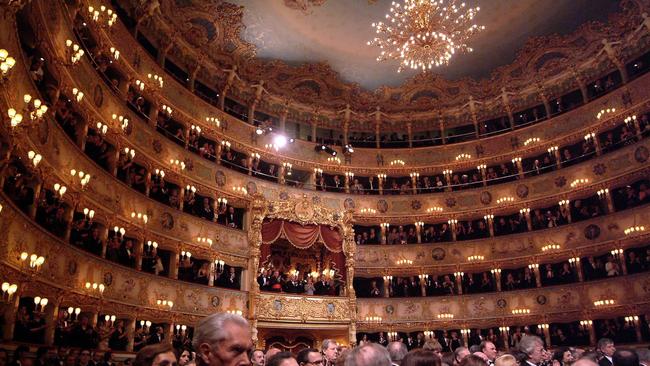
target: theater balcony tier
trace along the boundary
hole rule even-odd
[[[498,268],[510,268],[525,267],[532,263],[543,263],[564,260],[577,256],[598,254],[622,247],[635,246],[650,240],[649,233],[642,233],[638,236],[627,236],[624,232],[628,227],[650,224],[650,216],[647,205],[592,219],[564,226],[533,232],[476,240],[423,244],[385,245],[357,245],[355,272],[357,276],[380,277],[384,274],[410,276],[433,271],[437,273],[452,273],[458,271],[470,272]],[[558,248],[548,251],[541,248],[554,243]],[[469,260],[473,256],[481,256],[481,261]]]
[[[437,298],[433,301],[428,298],[388,299],[357,299],[358,318],[358,330],[367,332],[391,330],[407,331],[433,329],[481,328],[492,326],[496,323],[510,326],[559,322],[570,322],[578,320],[591,320],[636,314],[646,314],[650,309],[650,277],[648,273],[608,279],[594,282],[510,292]],[[614,304],[610,306],[597,306],[593,302],[604,298],[614,300]],[[526,315],[513,315],[513,310],[526,309]],[[382,322],[364,321],[372,317],[380,317]],[[438,314],[451,314],[454,316],[441,320]]]
[[[254,142],[250,136],[255,136],[254,127],[225,115],[215,108],[203,102],[198,102],[198,98],[183,87],[173,81],[168,82],[164,88],[146,96],[155,107],[164,105],[173,107],[175,117],[186,126],[200,125],[208,135],[212,134],[215,138],[231,140],[233,146],[247,153],[256,152],[278,165],[283,162],[292,163],[295,168],[303,167],[310,171],[314,163],[318,163],[324,170],[341,173],[352,168],[356,172],[383,173],[390,168],[388,164],[393,160],[406,160],[407,167],[393,167],[394,171],[407,174],[416,168],[428,168],[439,171],[446,167],[456,165],[474,167],[498,155],[500,161],[509,161],[513,155],[511,151],[513,145],[522,150],[536,149],[542,152],[572,132],[580,131],[579,136],[584,136],[585,125],[592,127],[598,112],[604,107],[615,107],[622,111],[622,95],[629,92],[632,102],[638,103],[647,99],[647,91],[643,87],[646,76],[642,76],[637,80],[632,81],[623,88],[594,102],[552,119],[544,124],[522,129],[507,135],[459,145],[425,149],[416,149],[409,151],[409,158],[405,159],[403,151],[382,150],[381,154],[386,167],[377,167],[377,152],[360,149],[353,154],[352,163],[344,167],[333,164],[328,164],[326,156],[314,152],[314,144],[298,141],[288,149],[279,154],[270,153],[263,148],[265,144],[270,143],[270,138],[261,137]],[[140,57],[142,50],[136,45],[132,45],[132,38],[120,23],[108,33],[98,30],[96,36],[124,51],[122,56],[115,64],[125,76],[120,88],[126,96],[129,81],[141,80],[147,72],[164,73],[149,57]],[[72,22],[63,12],[59,18],[64,24],[51,24],[38,31],[51,42],[51,49],[57,49],[68,39],[73,39]],[[205,118],[216,116],[223,120],[229,126],[226,131],[206,125]],[[76,82],[85,85],[94,85],[96,79],[89,73],[75,73]],[[524,147],[523,143],[530,138],[540,138],[540,144],[544,147]],[[457,163],[455,158],[461,154],[468,154],[475,158],[470,163]],[[135,58],[139,60],[136,70],[131,64]],[[51,10],[57,13],[65,11],[54,6]],[[108,111],[109,116],[115,111]]]

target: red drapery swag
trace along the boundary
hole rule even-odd
[[[274,219],[263,223],[262,228],[262,240],[263,244],[271,244],[281,237],[286,239],[294,246],[298,248],[305,249],[310,247],[317,242],[322,242],[329,251],[336,253],[342,252],[342,237],[338,230],[325,225],[302,225],[298,223],[282,220]]]

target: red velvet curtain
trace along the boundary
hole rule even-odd
[[[332,252],[337,253],[342,252],[342,237],[336,228],[332,228],[324,225],[302,225],[298,223],[275,219],[265,222],[262,226],[262,240],[263,244],[271,244],[281,237],[285,238],[294,246],[303,249],[310,247],[315,243],[319,241],[324,243],[325,247]]]

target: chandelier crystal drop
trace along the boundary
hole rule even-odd
[[[400,61],[398,73],[407,68],[425,70],[448,64],[453,55],[459,52],[472,52],[472,48],[467,45],[472,36],[486,28],[473,23],[474,19],[481,7],[467,7],[465,3],[455,0],[403,0],[402,4],[393,1],[385,22],[372,23],[372,27],[376,29],[377,37],[367,43],[369,45],[379,47],[380,51],[377,61],[396,60]]]

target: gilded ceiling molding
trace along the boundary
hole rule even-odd
[[[407,112],[414,112],[413,118],[431,118],[431,110],[438,111],[443,108],[448,118],[460,118],[462,113],[468,113],[461,108],[471,96],[486,103],[478,112],[479,116],[494,116],[504,111],[499,101],[504,84],[514,95],[510,101],[512,107],[526,106],[531,94],[537,97],[539,90],[535,85],[541,85],[545,93],[555,97],[577,86],[574,74],[566,70],[576,70],[581,77],[597,76],[606,69],[608,62],[598,62],[597,57],[603,57],[601,39],[617,39],[622,35],[628,34],[642,23],[640,6],[646,6],[629,0],[621,2],[621,12],[611,16],[607,24],[592,22],[584,24],[572,34],[563,36],[556,35],[531,38],[522,48],[513,63],[495,69],[489,78],[478,80],[467,78],[452,81],[444,79],[435,73],[419,74],[408,80],[400,87],[382,87],[373,91],[362,90],[357,83],[344,83],[337,73],[325,62],[291,66],[280,60],[264,61],[254,58],[254,52],[230,52],[231,64],[238,64],[241,78],[246,81],[240,91],[232,90],[228,94],[244,102],[248,101],[248,84],[252,85],[263,79],[269,92],[268,105],[281,104],[287,99],[294,100],[293,107],[299,111],[299,115],[307,115],[314,105],[319,105],[323,109],[321,113],[331,119],[336,119],[334,111],[349,103],[354,111],[369,112],[379,106],[395,119],[404,119]],[[165,21],[164,25],[152,25],[151,35],[170,33],[170,23],[173,28],[188,30],[189,25],[173,26],[177,23],[189,23],[194,15],[202,13],[201,6],[192,3],[184,9],[163,10],[163,15],[158,21]],[[206,60],[223,53],[223,47],[217,42],[201,42],[203,46],[178,49],[180,54],[192,53],[207,54]],[[242,28],[241,17],[238,13],[227,20],[234,23],[237,35]],[[197,31],[191,31],[181,37],[196,37]],[[295,0],[296,4],[312,4],[307,0]],[[244,45],[231,39],[228,45],[235,49],[234,44]],[[182,58],[196,61],[197,55]],[[362,123],[368,122],[368,118],[360,118]],[[127,4],[136,0],[121,0]],[[530,75],[536,75],[532,81]],[[625,54],[622,49],[618,54]]]
[[[309,14],[312,7],[317,7],[321,6],[326,3],[327,0],[283,0],[285,6],[291,9],[300,11],[305,14]]]

